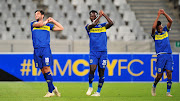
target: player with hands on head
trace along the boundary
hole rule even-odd
[[[31,28],[32,36],[34,51],[34,58],[35,66],[36,68],[40,68],[42,73],[43,74],[46,81],[48,85],[48,93],[43,97],[51,97],[55,95],[56,93],[56,96],[60,96],[60,94],[56,86],[53,85],[53,80],[50,71],[50,65],[51,67],[53,63],[52,52],[51,54],[50,43],[50,30],[57,31],[62,31],[64,29],[62,25],[58,22],[52,18],[50,17],[44,21],[43,22],[44,15],[44,11],[40,10],[36,10],[35,13],[35,17],[36,21],[32,21],[31,24]],[[48,23],[50,22],[54,23],[52,24]]]
[[[168,35],[173,21],[171,17],[162,9],[161,8],[158,12],[157,18],[156,19],[152,27],[152,32],[151,36],[153,37],[155,44],[155,48],[157,56],[156,66],[157,70],[157,75],[152,86],[152,88],[151,92],[152,96],[156,96],[156,87],[159,81],[162,77],[163,76],[163,72],[166,71],[167,75],[167,91],[166,96],[171,97],[173,96],[170,93],[172,82],[172,76],[173,66],[174,62],[173,61],[172,52],[170,44]],[[164,28],[163,25],[161,23],[161,21],[158,21],[160,15],[164,15],[168,21],[168,23]]]
[[[106,29],[110,28],[113,24],[113,22],[101,9],[98,16],[98,12],[94,10],[92,10],[89,12],[91,23],[86,25],[85,28],[87,32],[90,39],[89,45],[90,47],[90,59],[89,63],[90,63],[89,82],[89,87],[87,93],[86,91],[86,95],[96,96],[100,96],[100,92],[102,88],[104,81],[104,73],[107,63],[107,40]],[[97,92],[91,95],[91,94],[93,90],[92,84],[94,79],[94,74],[96,70],[96,69],[98,65],[99,80]],[[101,17],[105,17],[107,21],[108,22],[103,23],[99,23],[99,21]]]

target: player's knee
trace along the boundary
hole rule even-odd
[[[45,73],[51,72],[50,71],[50,67],[43,67],[44,74]]]
[[[42,74],[45,74],[43,67],[41,70]]]
[[[161,79],[161,78],[163,74],[161,73],[159,74],[157,74],[157,79]]]
[[[95,65],[90,65],[90,74],[94,74],[97,66]]]
[[[104,77],[104,69],[100,69],[102,70],[99,70],[99,77]]]
[[[94,74],[95,73],[95,69],[90,69],[90,74]]]
[[[158,79],[161,79],[162,76],[157,76]]]
[[[167,71],[167,78],[170,79],[172,78],[172,72],[171,71]]]
[[[104,73],[99,73],[99,77],[104,77]]]
[[[43,76],[45,73],[43,70],[42,72]]]

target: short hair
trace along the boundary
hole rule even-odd
[[[99,13],[95,10],[91,10],[89,13],[90,16],[91,13],[95,13],[97,14]]]
[[[35,13],[38,12],[39,12],[43,15],[44,15],[44,11],[42,10],[36,10]]]
[[[157,21],[157,24],[156,29],[158,29],[158,26],[161,25],[161,21]]]

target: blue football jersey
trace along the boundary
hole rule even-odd
[[[89,24],[86,25],[85,28],[87,32],[90,39],[90,44],[89,42],[90,50],[91,51],[107,51],[107,39],[106,30],[106,26],[105,28],[106,23],[100,23],[102,24],[97,24],[93,29],[92,27],[89,31],[87,28]]]
[[[156,31],[154,35],[152,35],[153,38],[155,42],[155,49],[157,54],[160,53],[172,53],[171,47],[170,44],[168,34],[169,30],[166,25],[163,29],[162,33],[158,33],[158,31]]]
[[[49,47],[50,45],[50,30],[52,30],[54,26],[54,24],[47,23],[45,26],[39,27],[33,27],[33,23],[37,22],[38,21],[34,21],[32,22],[31,23],[31,30],[32,34],[33,46],[34,48]]]

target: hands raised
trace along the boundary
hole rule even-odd
[[[165,13],[164,9],[159,9],[158,13],[159,17],[161,14],[165,14]]]
[[[99,16],[103,16],[104,14],[104,13],[101,9],[99,12]]]
[[[160,9],[161,14],[165,14],[165,13],[164,9]]]
[[[46,19],[48,22],[54,22],[55,21],[52,17],[48,17],[50,18]]]
[[[50,17],[44,21],[43,24],[44,25],[45,25],[50,22],[53,22],[54,24],[55,20],[51,17]]]

